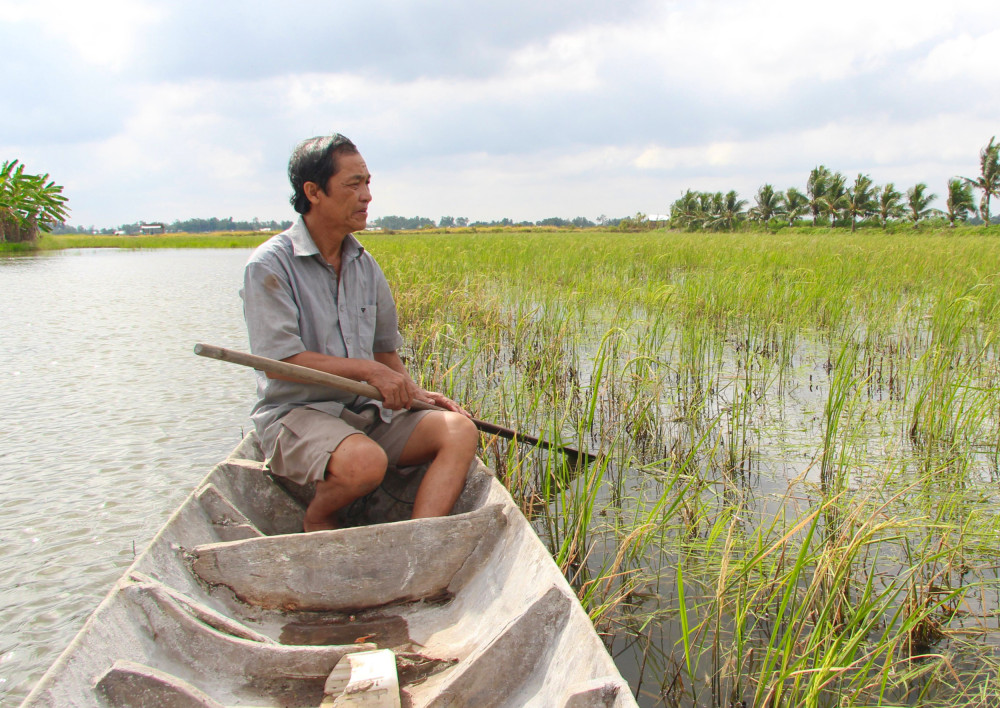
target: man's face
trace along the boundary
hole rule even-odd
[[[367,208],[372,199],[370,188],[371,176],[363,159],[360,154],[342,154],[337,157],[338,170],[328,181],[325,190],[320,189],[313,183],[306,183],[306,194],[312,204],[309,215],[322,222],[323,227],[342,235],[363,230],[367,223]]]

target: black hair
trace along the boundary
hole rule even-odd
[[[297,213],[304,215],[310,211],[311,204],[304,191],[304,183],[313,181],[325,192],[329,179],[338,171],[337,156],[344,154],[358,154],[358,150],[352,141],[338,133],[328,136],[318,136],[303,141],[296,146],[289,161],[288,174],[293,190],[290,202]]]

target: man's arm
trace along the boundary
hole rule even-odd
[[[362,359],[344,358],[326,355],[311,351],[304,351],[286,358],[281,361],[314,369],[359,381],[365,381],[379,390],[386,408],[397,410],[410,407],[415,400],[423,400],[429,403],[436,402],[411,380],[396,352],[391,352],[398,363],[398,369],[379,360],[382,355],[375,353],[376,361]],[[289,380],[293,379],[268,373],[268,377]]]

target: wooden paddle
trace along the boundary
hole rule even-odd
[[[369,384],[306,367],[255,355],[206,344],[199,343],[194,346],[194,352],[198,355],[245,366],[269,373],[287,377],[313,384],[320,385],[381,401],[382,397],[378,389]],[[487,421],[471,418],[475,425],[481,431],[507,439],[561,452],[575,459],[584,458],[590,463],[597,459],[595,455],[566,446],[554,444]],[[411,408],[419,410],[446,410],[437,406],[416,400]]]

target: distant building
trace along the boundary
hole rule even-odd
[[[165,225],[162,223],[144,223],[140,225],[139,230],[141,234],[160,234],[165,233]]]

